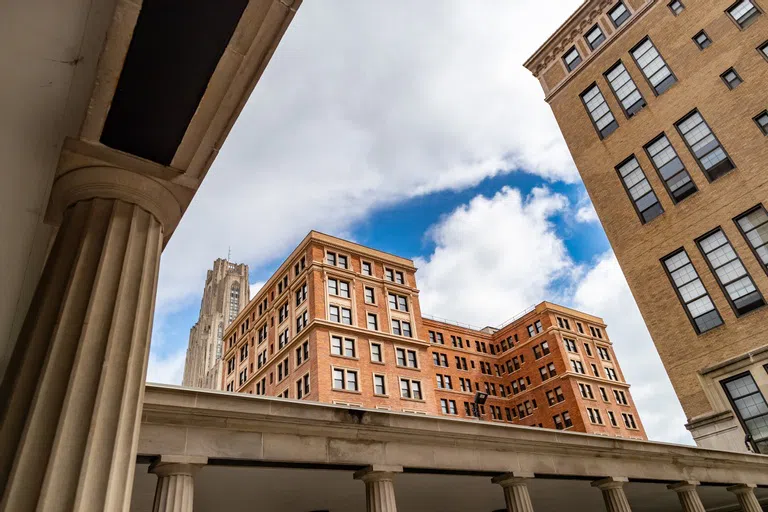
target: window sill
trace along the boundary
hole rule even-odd
[[[346,356],[338,354],[335,354],[331,353],[330,356],[336,358],[347,360],[350,360],[359,361],[359,358],[355,356]]]
[[[396,364],[396,368],[405,370],[420,371],[421,371],[421,368],[419,367],[404,366],[402,365]]]
[[[361,391],[357,390],[348,390],[344,389],[332,388],[332,391],[337,392],[350,394],[354,394],[358,395],[362,394]]]
[[[403,400],[413,402],[423,403],[427,402],[423,399],[424,398],[420,399],[411,398],[400,396],[400,399]]]

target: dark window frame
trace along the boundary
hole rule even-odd
[[[652,166],[655,170],[664,187],[672,201],[676,205],[695,194],[699,191],[698,187],[693,179],[675,147],[672,144],[665,132],[662,132],[642,147]],[[690,181],[695,189],[679,199],[677,199],[669,187],[667,181],[662,175],[660,170],[649,151],[648,147],[659,141],[663,137],[667,138],[670,145],[683,165],[683,169],[688,173]]]
[[[698,48],[702,51],[709,47],[713,44],[713,41],[704,29],[695,34],[692,39]],[[699,43],[700,42],[696,39],[701,35],[705,36],[707,44]]]
[[[572,72],[583,62],[583,58],[580,53],[576,45],[572,45],[569,49],[565,51],[562,57],[563,64],[564,64],[568,73]],[[565,58],[574,51],[576,51],[577,57],[573,62],[570,66]]]
[[[709,291],[701,278],[701,275],[688,254],[684,246],[667,254],[659,260],[662,267],[667,276],[672,287],[684,312],[697,335],[701,336],[716,330],[717,328],[722,327],[725,323]],[[673,277],[666,264],[666,260],[685,251],[691,265],[696,273],[701,284],[714,307],[714,310],[717,314],[721,322],[721,324],[704,332],[701,332],[690,312],[684,299],[680,293],[678,286],[675,282]]]
[[[632,12],[626,5],[622,0],[619,0],[607,13],[609,18],[616,29],[617,29],[624,25],[628,19],[632,16]],[[619,23],[613,18],[612,13],[617,10],[621,6],[625,7],[626,12],[626,16],[620,19]]]
[[[725,12],[728,18],[741,30],[746,30],[750,26],[764,13],[762,9],[758,4],[756,0],[750,0],[756,11],[755,14],[752,15],[746,20],[743,26],[730,12],[744,0],[737,0],[725,10]]]
[[[617,130],[620,126],[616,117],[613,112],[597,82],[594,82],[586,88],[579,96],[591,122],[600,140],[604,140]],[[597,126],[597,123],[592,114],[584,98],[584,96],[596,87],[599,93],[608,108],[609,112],[613,118],[613,122],[609,124],[602,130]],[[604,134],[603,132],[613,125],[615,125],[611,130]]]
[[[662,215],[665,211],[653,187],[648,180],[647,176],[639,161],[633,153],[627,158],[616,166],[615,169],[627,196],[640,220],[643,225],[647,224],[651,222]],[[656,198],[656,202],[661,208],[661,212],[649,220],[646,221],[638,207],[636,201],[632,196],[629,188],[625,182],[624,178],[621,174],[620,168],[633,160],[637,161],[639,170],[642,172],[645,179],[648,183],[650,187],[650,193],[653,193]],[[646,211],[647,211],[651,208],[649,207]]]
[[[759,119],[764,116],[768,116],[768,109],[766,109],[754,117],[753,120],[756,124],[758,128],[764,136],[768,136],[768,124],[766,124],[765,128],[760,124]]]
[[[760,55],[767,61],[768,61],[768,40],[767,40],[761,44],[756,48]]]
[[[685,4],[681,1],[683,0],[670,0],[667,5],[670,10],[673,14],[673,15],[677,17],[678,16],[685,10]],[[679,3],[681,7],[681,8],[680,12],[675,11],[675,10],[672,6],[675,2]]]
[[[731,172],[736,170],[737,166],[724,146],[698,108],[694,108],[673,124],[678,134],[683,141],[690,154],[697,164],[709,183],[713,182]],[[730,162],[733,167],[712,178],[709,173],[702,164],[700,158],[696,155],[679,127],[679,125],[686,121],[697,112],[701,118],[703,123],[707,127],[722,151],[726,155],[726,160]],[[717,164],[718,165],[726,161],[725,160]]]
[[[735,69],[734,67],[730,67],[719,76],[723,82],[729,90],[733,90],[743,83],[744,81]],[[734,84],[728,81],[726,77],[729,73],[733,73],[738,81],[739,82]]]
[[[607,37],[601,27],[599,23],[595,23],[584,35],[584,39],[587,45],[593,52],[596,50],[606,41]],[[599,30],[601,35],[597,38],[597,42],[594,46],[588,39],[589,34],[595,31],[595,29]]]
[[[629,69],[624,65],[622,60],[620,60],[606,70],[603,74],[604,77],[609,86],[609,88],[617,101],[626,118],[629,119],[637,115],[647,107],[647,102],[645,98],[631,74],[629,73]],[[628,111],[619,97],[617,91],[614,89],[612,81],[607,76],[618,67],[623,66],[630,79],[635,86],[636,91],[639,93],[643,104],[633,112]]]
[[[658,97],[663,94],[679,82],[678,78],[663,56],[660,50],[649,36],[646,36],[631,48],[629,52],[631,57],[643,76],[654,95]],[[634,54],[635,50],[644,44],[646,41],[650,41],[651,45],[654,47],[660,58],[669,71],[672,78],[674,78],[674,82],[670,84],[662,91],[658,92],[656,88],[652,83],[637,59]]]
[[[694,241],[706,264],[709,270],[736,317],[740,317],[757,310],[765,306],[766,302],[764,297],[732,243],[720,225],[695,239]],[[740,263],[746,272],[743,277],[749,277],[751,282],[762,302],[761,304],[743,312],[739,311],[729,294],[724,283],[722,283],[720,278],[701,245],[701,240],[708,237],[717,232],[721,231],[736,257],[736,261]]]
[[[760,209],[768,211],[765,207],[762,202],[750,208],[744,212],[736,216],[732,219],[738,230],[745,242],[749,247],[753,255],[764,272],[768,275],[768,264],[764,264],[759,254],[747,237],[746,233],[740,224],[739,220]]]
[[[720,381],[723,391],[727,398],[735,415],[738,419],[741,426],[745,434],[749,436],[748,438],[751,446],[755,453],[760,453],[751,435],[750,431],[737,407],[735,401],[727,389],[726,384],[740,379],[748,375],[752,378],[753,382],[757,388],[759,393],[765,403],[765,397],[757,384],[750,370],[748,370],[739,374]]]

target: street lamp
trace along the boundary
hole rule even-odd
[[[473,411],[475,417],[480,418],[479,406],[484,405],[488,398],[488,394],[483,392],[478,391],[475,395],[473,405]]]

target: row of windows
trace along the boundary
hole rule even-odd
[[[585,383],[578,383],[580,394],[583,398],[592,400],[596,397],[593,392],[592,385]],[[628,403],[625,392],[622,390],[613,389],[613,393],[616,403],[620,405],[628,405]],[[600,396],[605,403],[610,403],[609,395],[605,387],[601,386],[598,386]]]
[[[342,368],[332,368],[332,385],[334,390],[360,392],[359,381],[359,374],[358,370]],[[401,398],[419,400],[423,400],[422,386],[420,381],[418,380],[399,377],[400,387],[400,394]],[[373,384],[374,394],[378,396],[388,396],[386,376],[382,374],[373,374]]]
[[[764,299],[723,230],[719,227],[695,240],[710,269],[736,315],[739,316],[764,305]],[[702,334],[722,324],[723,320],[704,286],[685,249],[682,248],[662,259],[663,265],[683,305],[697,332]],[[758,205],[747,212],[735,218],[734,222],[752,249],[754,254],[764,269],[768,269],[768,213],[762,205]]]
[[[597,425],[605,425],[600,410],[595,408],[587,407],[587,415],[591,423]],[[625,427],[633,430],[638,428],[633,414],[629,413],[620,413]],[[608,410],[607,413],[611,426],[615,427],[619,426],[615,415],[613,411]]]
[[[631,15],[631,13],[621,0],[608,11],[608,16],[615,28],[618,28],[628,20]],[[594,51],[607,39],[598,22],[586,32],[584,38],[589,48]],[[582,61],[582,57],[574,44],[563,56],[563,61],[568,71],[573,71]]]
[[[349,257],[345,255],[330,251],[326,251],[326,264],[344,269],[349,269],[350,267]],[[399,284],[405,284],[404,273],[400,271],[384,267],[384,276],[386,280]],[[361,260],[361,274],[369,276],[373,276],[373,266],[371,262],[363,260]]]

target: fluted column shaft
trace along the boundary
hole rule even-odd
[[[401,472],[403,468],[379,468],[373,466],[355,473],[355,478],[361,480],[365,483],[366,493],[366,512],[396,512],[397,510],[394,486],[394,476],[396,472]]]
[[[592,483],[593,486],[600,489],[605,503],[607,512],[631,512],[631,508],[625,493],[623,487],[627,480],[626,478],[614,477],[601,480]]]
[[[527,485],[527,481],[534,475],[528,475],[524,477],[517,474],[509,473],[493,478],[491,482],[501,485],[504,493],[505,501],[508,512],[534,512]]]
[[[203,465],[186,462],[165,462],[161,460],[151,465],[149,472],[158,475],[153,507],[153,512],[193,512],[194,484],[194,476]]]
[[[104,199],[94,198],[74,201],[63,209],[60,227],[0,390],[0,448],[0,510],[18,512],[120,511],[128,509],[132,486],[141,407],[164,228],[156,216],[136,204],[116,198]],[[123,177],[127,171],[116,170],[111,176]],[[87,170],[85,178],[99,171]],[[83,185],[79,190],[84,194],[89,187]]]
[[[683,512],[707,512],[698,494],[697,489],[699,482],[685,481],[666,486],[677,493]]]
[[[749,485],[744,484],[730,487],[726,490],[735,494],[743,512],[762,512],[763,509],[754,493],[755,485]]]

